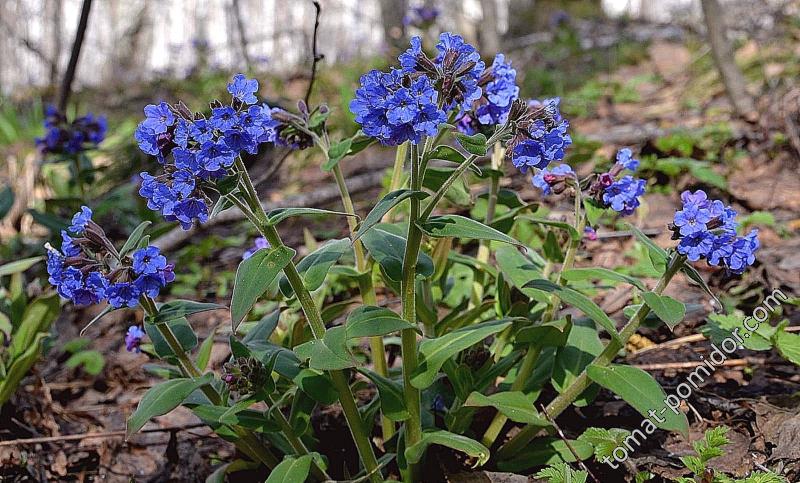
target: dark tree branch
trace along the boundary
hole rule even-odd
[[[722,8],[717,0],[701,0],[702,8],[708,33],[708,39],[711,47],[712,55],[731,103],[738,116],[751,121],[755,120],[756,112],[753,100],[747,91],[744,77],[736,64],[732,48],[728,37]]]
[[[82,6],[81,12],[73,44],[68,66],[63,79],[59,96],[58,107],[59,111],[64,112],[66,108],[71,92],[72,84],[75,76],[79,58],[88,23],[92,0],[84,0]]]
[[[243,58],[245,62],[245,66],[248,71],[252,70],[252,65],[248,50],[248,44],[244,24],[241,13],[240,4],[239,0],[232,0],[232,7],[237,27],[241,52]]]
[[[315,10],[315,20],[312,38],[312,61],[310,78],[308,87],[304,99],[307,106],[309,105],[311,95],[312,95],[314,85],[316,78],[317,63],[324,58],[324,55],[320,55],[317,50],[317,42],[319,26],[320,25],[319,21],[321,13],[321,4],[315,0],[311,3],[313,3]]]

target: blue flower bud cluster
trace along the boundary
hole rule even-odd
[[[105,138],[107,127],[105,116],[95,117],[91,112],[68,123],[66,116],[53,106],[46,106],[44,125],[46,131],[44,137],[35,139],[35,143],[43,154],[62,154],[73,155],[87,150],[96,148]]]
[[[506,157],[524,174],[531,168],[545,169],[551,163],[563,160],[567,147],[573,143],[568,131],[569,125],[568,121],[562,118],[559,107],[560,99],[554,98],[541,101],[532,100],[518,113],[510,115],[515,124],[516,133],[507,144]]]
[[[278,138],[281,122],[275,119],[278,110],[257,102],[258,81],[237,73],[227,87],[232,99],[228,106],[216,101],[212,103],[210,117],[191,112],[182,104],[172,106],[164,102],[144,108],[145,119],[137,126],[135,137],[141,150],[157,159],[164,166],[161,175],[154,176],[146,172],[140,174],[142,181],[139,193],[147,200],[148,208],[160,212],[169,221],[178,221],[184,229],[189,229],[195,221],[203,224],[208,219],[211,200],[209,194],[214,188],[214,182],[229,175],[236,158],[243,152],[255,154],[262,143],[275,142]]]
[[[682,209],[676,212],[671,227],[674,233],[673,237],[679,239],[678,252],[686,256],[689,261],[697,261],[704,257],[709,265],[723,267],[736,274],[742,274],[755,260],[755,252],[759,249],[758,230],[754,229],[744,236],[737,236],[736,211],[719,200],[710,200],[704,191],[698,190],[693,193],[685,190],[681,195]]]
[[[84,205],[74,216],[68,229],[61,232],[62,242],[60,251],[47,244],[47,266],[49,280],[61,297],[79,305],[92,305],[106,300],[114,308],[137,306],[141,294],[156,297],[162,288],[174,280],[173,265],[168,263],[157,247],[149,246],[140,248],[127,255],[120,255],[100,226],[92,220],[92,211]]]

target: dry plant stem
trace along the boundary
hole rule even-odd
[[[377,299],[363,244],[360,240],[354,240],[353,247],[357,271],[361,274],[359,278],[359,289],[364,305],[377,305]],[[375,371],[381,376],[388,377],[388,372],[384,342],[381,336],[368,338]],[[353,203],[340,166],[338,162],[333,168],[334,176],[341,195],[344,211],[351,215],[356,215]],[[386,441],[391,438],[394,433],[395,428],[392,420],[382,414],[381,419],[383,440]],[[355,239],[355,235],[357,228],[356,216],[348,216],[347,218],[351,239]]]
[[[378,483],[383,480],[373,448],[346,377],[342,370],[328,371],[338,396],[340,403],[359,454],[370,481]],[[274,226],[268,223],[266,214],[258,198],[248,173],[241,159],[237,157],[236,168],[240,172],[245,204],[235,196],[229,197],[246,215],[273,247],[285,246]],[[293,261],[290,261],[283,270],[300,303],[315,339],[322,339],[326,330],[319,309],[305,285]]]
[[[416,369],[418,364],[417,343],[417,333],[412,329],[401,330],[402,369],[404,388],[404,398],[409,415],[405,423],[405,443],[407,448],[420,441],[422,436],[421,423],[421,408],[420,391],[411,384],[411,376]],[[420,214],[420,200],[413,197],[410,200],[410,207],[406,245],[403,262],[401,287],[402,309],[402,318],[416,326],[415,288],[416,284],[416,264],[421,243],[422,233],[417,224]],[[421,186],[420,160],[419,151],[417,145],[411,145],[411,161],[410,165],[412,190],[419,190]],[[408,471],[411,481],[415,480],[417,470],[414,465],[410,465]]]
[[[230,427],[238,436],[237,446],[255,460],[259,461],[272,470],[280,461],[251,431],[232,426]],[[187,377],[194,379],[201,377],[201,372],[194,364],[188,356],[167,323],[155,325],[169,346],[178,361],[182,373]],[[213,405],[222,405],[222,397],[210,384],[202,385],[201,390]],[[143,309],[147,315],[153,316],[157,314],[157,309],[154,301],[146,296],[141,299]]]
[[[650,312],[650,308],[646,304],[642,304],[620,332],[619,341],[612,339],[605,348],[602,353],[595,358],[591,365],[608,366],[631,337],[638,329],[642,322]],[[586,390],[591,383],[585,369],[568,388],[546,406],[546,414],[551,418],[556,418]],[[538,433],[540,429],[530,426],[526,426],[498,451],[498,457],[502,458],[511,456],[517,453],[527,445]],[[661,294],[685,262],[685,257],[676,253],[669,261],[665,272],[652,292]]]

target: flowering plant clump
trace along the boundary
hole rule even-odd
[[[150,419],[183,404],[227,440],[234,441],[243,456],[279,475],[297,470],[296,481],[351,478],[378,483],[392,477],[414,482],[443,479],[422,470],[431,444],[466,454],[471,464],[519,472],[562,458],[552,421],[574,403],[588,404],[602,385],[641,412],[651,395],[665,394],[656,380],[642,369],[612,363],[651,312],[672,327],[683,319],[685,306],[662,292],[681,271],[711,293],[691,263],[702,258],[737,275],[753,263],[758,241],[756,232],[738,237],[734,211],[700,191],[684,193],[672,227],[678,247],[665,250],[630,224],[660,280],[650,289],[644,280],[603,268],[576,268],[584,240],[596,240],[602,223],[636,212],[647,181],[633,177],[639,164],[629,148],[620,149],[612,168],[580,178],[567,157],[572,138],[557,99],[521,100],[514,69],[501,53],[487,68],[478,51],[457,34],[443,33],[431,58],[418,37],[397,60],[399,66],[362,75],[349,106],[361,130],[351,137],[332,141],[325,104],[312,108],[300,101],[296,113],[258,103],[258,82],[238,73],[228,85],[229,103],[210,102],[210,113],[191,112],[184,104],[149,104],[135,134],[139,147],[154,158],[159,174],[142,173],[141,193],[150,208],[186,229],[224,209],[238,209],[260,235],[243,253],[228,306],[189,300],[154,301],[174,276],[173,267],[138,227],[121,250],[115,249],[85,207],[62,235],[61,251],[49,248],[48,271],[61,296],[81,305],[108,301],[110,308],[142,307],[144,323],[129,328],[124,344],[175,365],[171,379],[149,390],[127,422],[130,436]],[[264,143],[318,149],[341,194],[342,212],[300,206],[265,211],[241,155],[257,152]],[[356,213],[341,167],[345,160],[376,143],[397,148],[390,189],[365,213]],[[339,404],[359,457],[359,466],[330,469],[309,423],[317,406]],[[280,229],[288,217],[340,216],[346,218],[348,237],[315,243],[304,257],[283,242]],[[200,347],[187,316],[221,308],[230,309],[230,358],[219,375],[206,367],[216,328]],[[546,194],[574,200],[574,212],[567,221],[542,217],[536,206],[500,184],[507,167]],[[622,329],[584,291],[592,280],[631,285],[630,302]],[[474,206],[468,187],[489,179],[482,206],[471,219],[452,212]],[[668,431],[687,431],[687,416],[667,414],[658,427]],[[387,340],[399,341],[401,363],[394,369],[384,347]],[[375,387],[371,402],[360,406],[353,392],[367,383]],[[571,442],[583,459],[597,450],[583,440]],[[479,410],[492,418],[488,427],[475,417]]]
[[[96,147],[104,140],[107,128],[105,116],[96,117],[90,113],[69,122],[64,114],[60,112],[53,106],[46,106],[44,125],[46,131],[44,137],[36,139],[36,145],[44,154],[60,154],[73,155]]]

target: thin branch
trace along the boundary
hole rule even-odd
[[[308,87],[304,99],[306,106],[307,104],[308,107],[316,78],[317,63],[324,58],[324,55],[319,54],[317,48],[317,41],[320,22],[319,21],[321,13],[321,4],[316,0],[311,3],[313,3],[315,10],[315,20],[312,38],[312,60],[311,73]]]
[[[74,79],[83,42],[88,24],[88,20],[92,4],[92,0],[84,0],[82,6],[81,12],[73,44],[68,66],[62,82],[58,105],[59,111],[64,112],[70,96],[72,84]]]
[[[600,483],[601,480],[598,479],[585,464],[564,434],[560,427],[557,424],[554,419],[549,416],[546,409],[544,405],[540,405],[542,414],[543,414],[550,424],[552,424],[558,433],[560,437],[574,457],[583,470],[587,472],[592,478],[596,483]]]
[[[239,0],[232,0],[232,7],[236,23],[239,36],[239,41],[241,52],[246,68],[248,71],[252,70],[252,66],[248,51],[248,46],[244,23],[242,18]]]
[[[72,441],[89,439],[125,437],[127,432],[121,429],[120,431],[98,432],[90,432],[79,434],[19,439],[4,441],[0,441],[0,447],[18,445],[48,443],[55,443],[65,441]],[[141,430],[140,433],[148,433],[165,432],[180,431],[208,426],[202,423],[180,426],[175,426],[163,428],[157,428]]]

